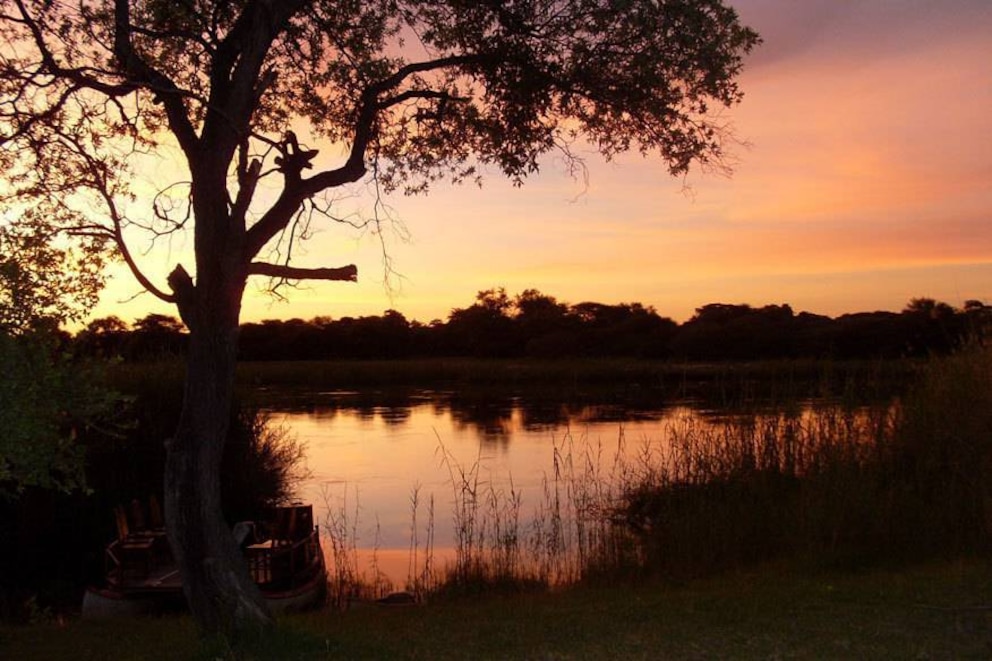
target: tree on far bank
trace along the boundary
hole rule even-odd
[[[632,149],[659,157],[676,176],[693,166],[721,168],[728,134],[718,110],[741,100],[737,79],[745,56],[759,41],[720,0],[526,0],[521,2],[256,0],[175,2],[171,0],[57,3],[46,0],[1,0],[0,36],[9,47],[0,58],[0,166],[5,173],[4,202],[29,207],[50,233],[64,232],[112,246],[146,290],[175,306],[189,331],[184,406],[167,452],[164,501],[167,527],[191,611],[202,629],[232,634],[266,625],[272,620],[223,521],[218,478],[232,392],[242,294],[250,276],[273,278],[273,286],[302,279],[356,280],[356,266],[299,267],[290,258],[318,220],[337,221],[331,191],[366,180],[379,192],[423,193],[437,180],[478,181],[484,172],[497,172],[518,183],[538,171],[543,156],[555,151],[571,169],[583,167],[575,151],[589,145],[608,158]],[[159,240],[186,231],[192,234],[196,264],[177,265],[163,284],[146,276],[128,239],[143,230]],[[171,161],[183,171],[149,191],[151,157]]]

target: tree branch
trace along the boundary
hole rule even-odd
[[[409,77],[416,74],[475,63],[481,59],[476,55],[457,55],[419,62],[410,63],[402,67],[390,76],[369,86],[369,90],[376,95],[383,93],[400,85]]]
[[[469,64],[478,61],[478,57],[471,55],[460,55],[407,64],[388,77],[370,85],[362,92],[360,109],[356,125],[354,142],[347,162],[340,168],[323,172],[302,181],[305,196],[309,197],[323,190],[356,181],[366,173],[364,157],[372,136],[377,113],[381,110],[407,99],[428,96],[428,91],[422,90],[405,92],[383,103],[378,99],[381,95],[399,86],[408,78],[416,74]]]
[[[168,294],[154,285],[141,270],[134,259],[122,235],[119,231],[115,231],[115,242],[125,262],[132,274],[142,287],[157,298],[167,303],[175,303],[176,299],[174,295]]]
[[[112,226],[108,227],[100,224],[82,225],[69,229],[70,233],[78,235],[102,236],[113,241],[124,261],[135,278],[144,289],[164,302],[171,303],[176,302],[176,298],[155,286],[139,267],[124,238],[124,230],[125,218],[118,207],[112,188],[112,184],[107,181],[106,164],[88,152],[83,144],[75,137],[67,135],[62,137],[65,143],[72,148],[85,166],[88,177],[84,177],[82,182],[102,199],[106,205]]]
[[[280,2],[253,0],[246,4],[230,31],[220,43],[212,58],[210,76],[210,99],[203,129],[204,138],[215,142],[225,154],[243,140],[250,131],[248,125],[257,103],[267,86],[271,84],[270,74],[259,75],[273,41],[293,15],[307,4],[307,0],[284,0]]]
[[[118,209],[114,199],[107,189],[105,184],[101,183],[95,187],[98,193],[103,197],[108,208],[113,225],[111,235],[121,255],[133,276],[145,290],[166,303],[172,303],[176,302],[175,296],[171,295],[155,286],[140,268],[129,248],[123,234],[123,227],[124,221]]]
[[[13,21],[18,22],[26,26],[41,58],[42,67],[53,77],[66,79],[78,86],[98,91],[110,97],[123,96],[133,91],[133,87],[126,84],[113,84],[102,81],[87,74],[85,69],[76,69],[66,68],[59,64],[47,43],[41,28],[35,18],[31,16],[21,0],[16,0],[21,19],[10,17]]]
[[[195,130],[188,116],[182,99],[183,93],[173,81],[140,58],[134,50],[131,41],[131,33],[129,0],[115,0],[115,17],[114,54],[125,75],[157,92],[156,98],[162,102],[172,131],[187,157],[192,157],[196,152],[198,141]]]
[[[248,275],[260,275],[291,280],[306,280],[348,281],[357,282],[357,268],[354,264],[336,268],[303,268],[259,262],[250,262],[248,269]]]
[[[308,178],[289,183],[278,200],[247,233],[245,253],[248,259],[258,254],[265,244],[288,224],[302,202],[322,191],[358,181],[366,174],[365,155],[371,141],[378,112],[407,99],[444,95],[446,93],[421,90],[403,92],[383,102],[379,96],[401,85],[410,77],[416,74],[470,64],[479,60],[475,55],[460,55],[407,64],[389,76],[366,87],[362,94],[355,126],[354,139],[347,161],[339,168],[322,172]]]
[[[449,101],[470,101],[465,97],[456,97],[445,91],[431,90],[410,89],[387,99],[383,101],[379,104],[379,108],[383,109],[398,105],[406,101],[414,99],[435,99],[446,102]]]

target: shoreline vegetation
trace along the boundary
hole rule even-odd
[[[590,302],[568,305],[531,288],[511,298],[502,288],[479,292],[473,305],[452,310],[447,319],[421,323],[391,309],[378,316],[273,320],[241,323],[238,342],[238,362],[277,361],[496,358],[542,360],[627,358],[698,363],[809,359],[847,361],[947,355],[992,325],[992,307],[978,300],[967,300],[961,309],[929,298],[912,298],[901,312],[874,311],[845,314],[835,318],[794,310],[787,304],[755,307],[745,304],[712,303],[699,307],[691,318],[680,324],[639,303],[605,304]],[[183,355],[189,335],[181,322],[175,318],[154,313],[128,324],[116,317],[97,318],[66,340],[78,355],[138,362]]]
[[[615,399],[630,396],[640,390],[672,400],[697,397],[744,405],[753,400],[785,401],[798,398],[836,397],[889,398],[904,391],[928,365],[928,358],[906,358],[895,360],[849,360],[791,359],[702,363],[655,359],[615,358],[581,358],[554,360],[490,358],[413,358],[384,360],[258,361],[238,364],[237,385],[241,397],[247,400],[271,387],[310,392],[372,388],[379,393],[456,390],[470,393],[522,393],[538,398],[545,396],[612,394]],[[110,364],[106,371],[110,384],[124,392],[139,390],[142,382],[152,379],[180,385],[185,368],[179,359],[165,359],[151,362]]]

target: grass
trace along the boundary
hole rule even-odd
[[[992,568],[987,563],[962,561],[867,573],[797,572],[782,564],[679,585],[659,582],[576,588],[545,593],[446,599],[415,607],[371,607],[344,612],[324,611],[284,618],[273,636],[247,648],[242,659],[685,659],[700,658],[889,659],[986,659],[992,654]],[[16,660],[55,659],[130,661],[232,659],[238,657],[222,644],[198,642],[188,616],[116,622],[43,622],[28,626],[0,628],[0,656]]]

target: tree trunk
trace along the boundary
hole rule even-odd
[[[273,621],[264,598],[250,577],[243,557],[223,517],[220,493],[221,458],[228,431],[234,381],[238,329],[237,315],[209,314],[209,321],[200,317],[190,328],[184,401],[177,432],[167,448],[164,503],[168,536],[181,574],[184,592],[194,618],[204,633],[221,633],[235,640],[242,634],[269,626]]]

